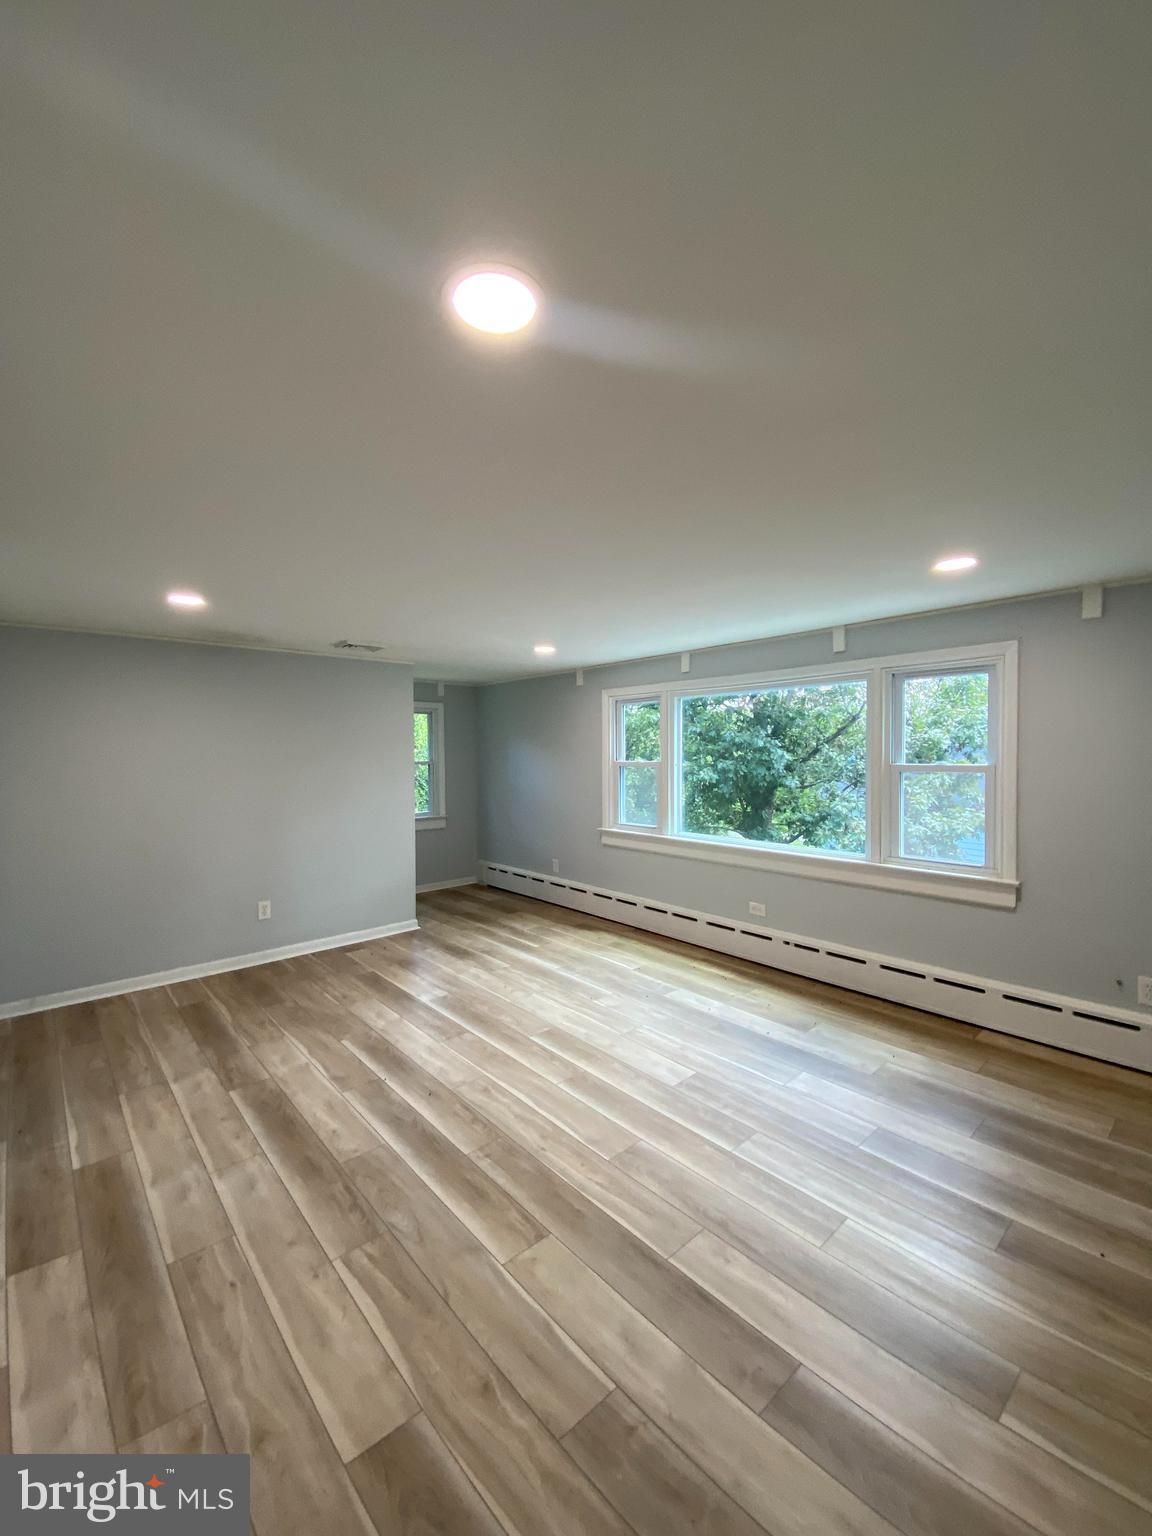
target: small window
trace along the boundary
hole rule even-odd
[[[443,734],[443,707],[437,704],[417,704],[414,708],[414,793],[415,813],[418,823],[427,823],[444,819]]]
[[[660,700],[655,699],[621,701],[617,713],[615,761],[616,791],[620,824],[629,826],[654,828],[659,825],[662,757]]]
[[[991,671],[982,669],[894,675],[892,787],[895,803],[890,821],[895,841],[890,857],[925,864],[984,870],[990,866],[993,841],[990,819],[994,802],[994,751]]]

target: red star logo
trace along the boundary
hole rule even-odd
[[[151,1478],[148,1480],[146,1485],[154,1489],[163,1486],[163,1480],[158,1479],[154,1473]]]

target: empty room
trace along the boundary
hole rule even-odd
[[[620,0],[163,3],[0,3],[0,1530],[80,1532],[102,1525],[271,1536],[1152,1536],[1152,212],[1151,7],[1131,0]]]

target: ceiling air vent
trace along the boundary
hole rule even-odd
[[[344,639],[332,643],[332,648],[339,651],[363,654],[379,654],[386,648],[381,645],[354,642],[350,640]]]

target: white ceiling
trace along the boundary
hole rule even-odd
[[[250,640],[319,650],[342,638],[378,643],[431,676],[486,680],[1152,571],[1148,302],[1152,120],[1146,92],[1152,9],[1144,0],[726,0],[404,0],[380,5],[292,0],[44,0],[0,11],[4,395],[0,405],[0,617],[81,628]],[[484,257],[514,262],[539,279],[549,308],[531,344],[504,348],[459,335],[443,318],[438,289],[454,265]],[[979,573],[945,582],[927,572],[934,557],[960,548],[983,556]],[[161,599],[176,584],[210,596],[206,614],[172,614]],[[559,655],[538,662],[531,645],[547,638]]]

